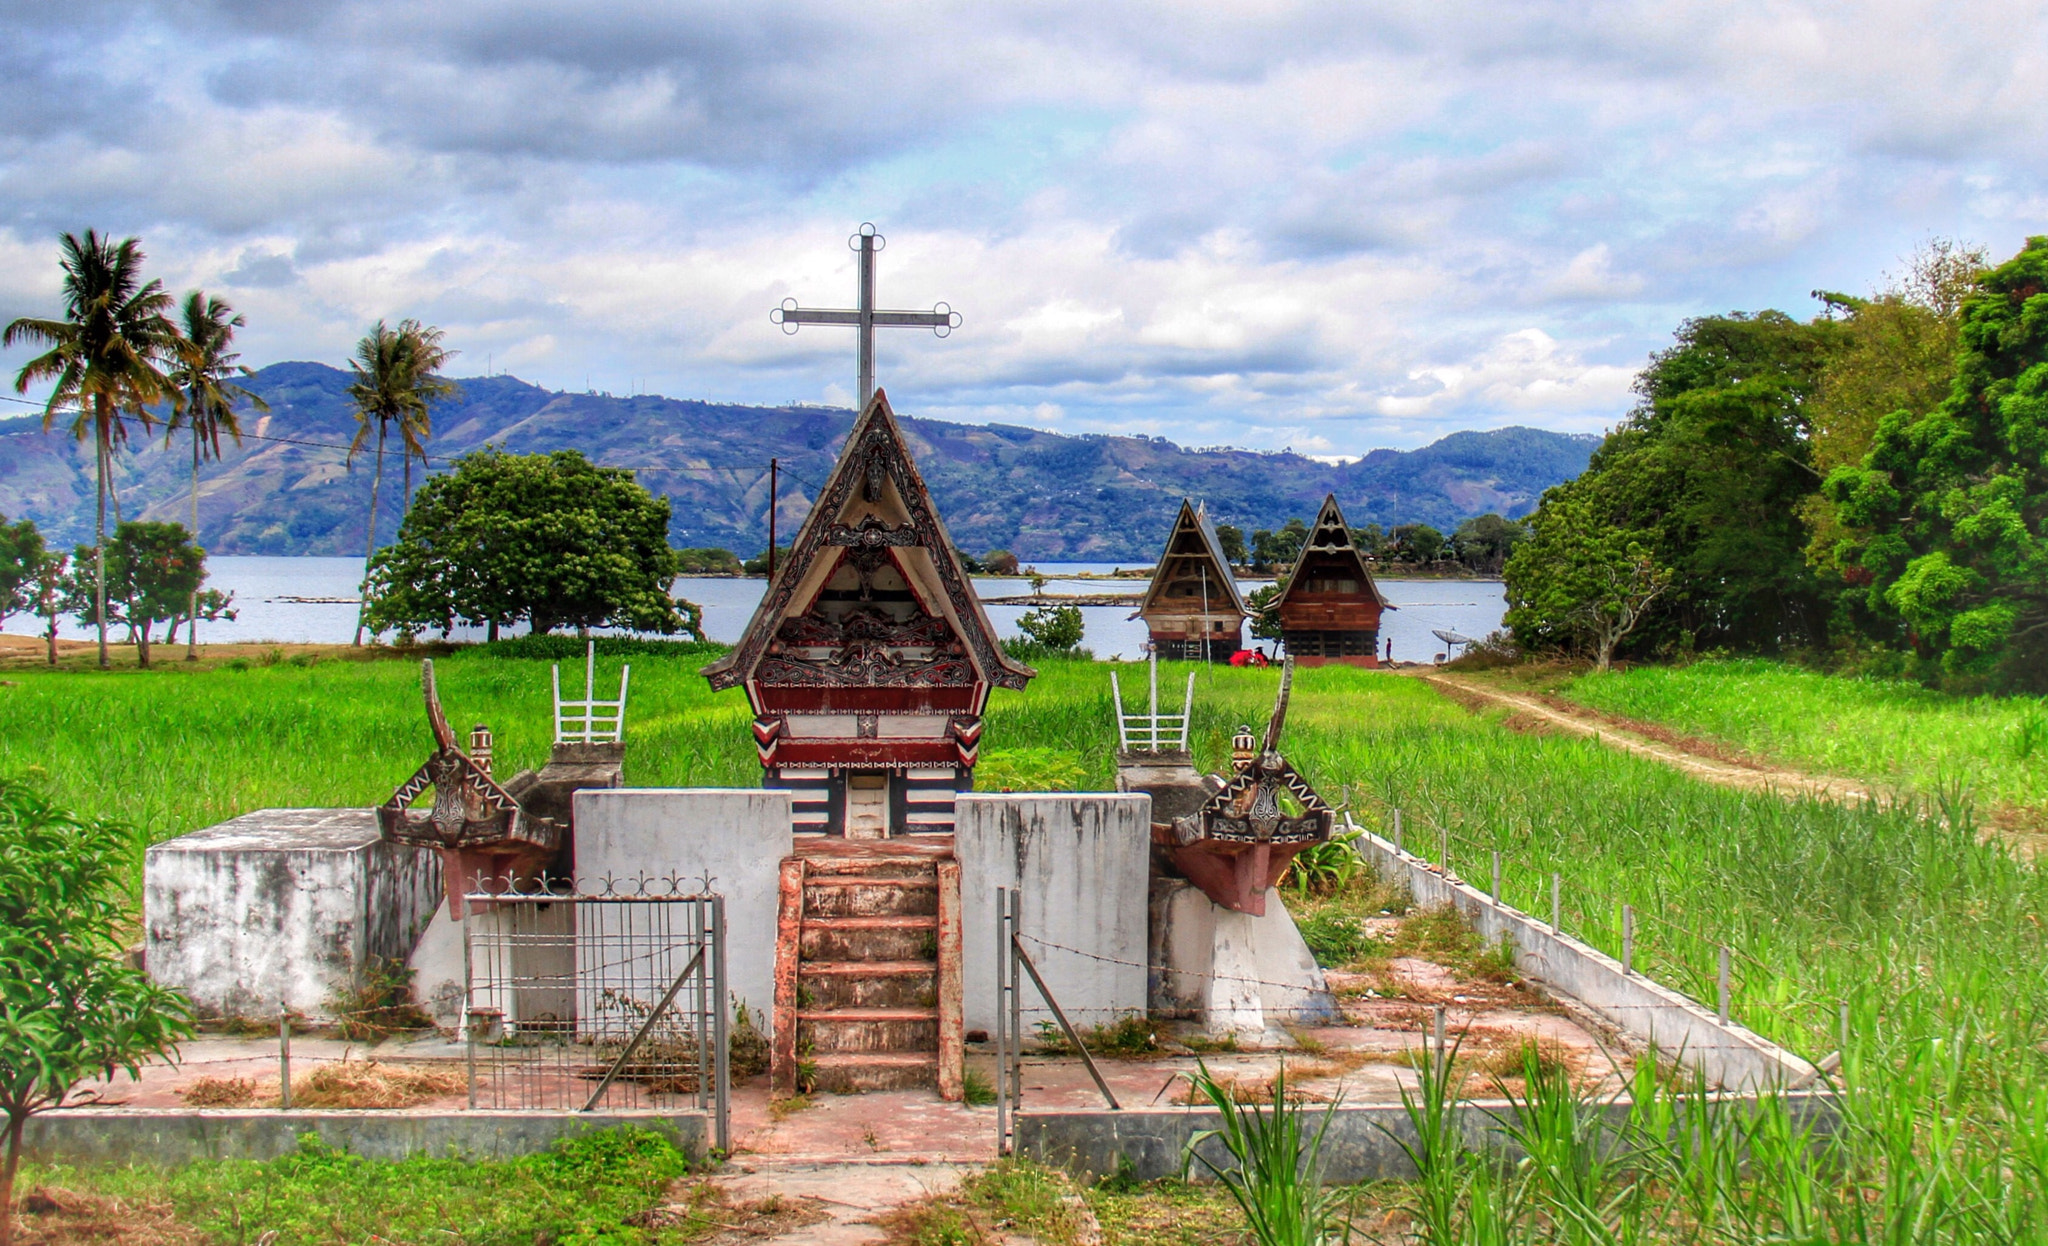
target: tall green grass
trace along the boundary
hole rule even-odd
[[[1836,1180],[1870,1211],[1869,1241],[2007,1240],[2040,1213],[2048,1165],[2048,880],[1994,844],[1979,843],[1970,802],[1951,793],[1940,808],[1854,808],[1718,789],[1587,740],[1521,735],[1445,701],[1418,681],[1335,666],[1298,672],[1284,749],[1324,794],[1383,832],[1395,807],[1406,811],[1409,847],[1435,853],[1448,832],[1454,869],[1487,884],[1493,850],[1503,853],[1506,900],[1531,912],[1548,913],[1550,873],[1563,875],[1566,926],[1609,952],[1619,952],[1619,905],[1638,909],[1637,964],[1711,1004],[1718,944],[1734,948],[1736,1018],[1812,1058],[1837,1047],[1840,1003],[1850,1004],[1848,1157]],[[29,674],[0,691],[0,773],[38,768],[63,802],[131,820],[157,839],[265,805],[369,804],[410,773],[427,748],[414,664],[393,662],[261,667],[240,671]],[[742,697],[707,693],[693,658],[635,657],[627,776],[635,784],[751,784],[759,781]],[[1030,690],[992,698],[983,757],[1009,757],[1013,776],[1055,769],[1078,787],[1109,787],[1115,744],[1106,670],[1096,663],[1047,661]],[[549,732],[547,663],[463,653],[436,663],[451,720],[461,728],[481,718],[498,731],[501,770],[542,761]],[[1278,672],[1205,668],[1198,677],[1193,743],[1201,764],[1221,765],[1235,725],[1265,721]],[[1162,687],[1185,680],[1185,668],[1167,666]]]
[[[1783,663],[1752,659],[1701,662],[1685,666],[1651,666],[1583,675],[1563,690],[1566,696],[1590,707],[1732,744],[1748,752],[1801,767],[1860,778],[1883,790],[1929,797],[1959,784],[1985,810],[2011,806],[2029,810],[2048,823],[2048,697],[1955,697],[1903,681],[1831,675]]]

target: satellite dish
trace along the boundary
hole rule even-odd
[[[1477,643],[1474,639],[1455,632],[1441,629],[1432,629],[1432,634],[1447,644],[1452,645],[1469,645]]]

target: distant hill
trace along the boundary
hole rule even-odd
[[[1600,439],[1517,427],[1453,434],[1417,451],[1377,450],[1354,464],[1332,465],[1291,453],[1188,449],[1159,438],[1058,434],[1004,425],[976,426],[906,417],[905,429],[955,542],[971,553],[1006,547],[1027,561],[1150,559],[1183,495],[1206,500],[1217,522],[1275,529],[1292,516],[1311,518],[1325,491],[1335,491],[1352,524],[1426,522],[1446,531],[1480,513],[1526,514],[1544,489],[1581,473]],[[632,467],[649,488],[673,498],[672,542],[755,552],[765,544],[769,457],[783,462],[780,520],[786,540],[805,513],[853,419],[848,410],[806,406],[768,408],[544,390],[508,376],[464,379],[459,400],[435,410],[434,467],[488,442],[518,453],[574,447],[602,464]],[[268,416],[244,416],[249,437],[201,470],[201,538],[210,551],[224,554],[361,555],[368,483],[363,455],[350,475],[340,449],[355,432],[342,371],[313,362],[268,366],[246,384],[271,404]],[[59,429],[42,435],[34,415],[0,422],[0,515],[31,518],[65,544],[90,539],[94,498],[90,451]],[[167,454],[160,439],[118,455],[117,494],[125,516],[185,521],[190,442],[182,440]],[[385,508],[379,536],[396,531],[399,507]],[[396,457],[387,462],[387,498],[397,498]]]

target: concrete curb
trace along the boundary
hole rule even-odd
[[[1552,932],[1549,926],[1444,873],[1438,866],[1404,851],[1367,831],[1354,842],[1365,859],[1391,880],[1405,884],[1419,907],[1454,906],[1488,942],[1510,941],[1518,969],[1557,992],[1576,1001],[1621,1030],[1679,1059],[1682,1064],[1703,1070],[1710,1081],[1725,1090],[1751,1093],[1811,1085],[1819,1074],[1812,1064],[1738,1023],[1721,1023],[1714,1012],[1639,973],[1624,973],[1621,962],[1566,934]]]
[[[1197,1131],[1215,1128],[1220,1122],[1215,1111],[1191,1108],[1176,1110],[1023,1113],[1016,1118],[1016,1153],[1079,1173],[1098,1177],[1123,1171],[1138,1181],[1181,1176],[1188,1141]],[[1376,1180],[1413,1180],[1418,1174],[1401,1143],[1416,1146],[1419,1140],[1405,1107],[1395,1104],[1335,1108],[1322,1150],[1324,1181],[1345,1184]],[[1511,1164],[1523,1155],[1509,1137],[1506,1126],[1516,1115],[1506,1100],[1463,1101],[1453,1109],[1465,1148],[1491,1152]],[[1831,1135],[1838,1121],[1838,1109],[1831,1095],[1796,1091],[1784,1097],[1795,1127],[1810,1130],[1816,1138]],[[1631,1110],[1626,1099],[1600,1103],[1595,1110],[1617,1134]],[[1707,1100],[1709,1112],[1738,1111],[1757,1102],[1754,1096],[1716,1095]],[[1199,1152],[1220,1166],[1229,1167],[1224,1149],[1212,1138]],[[1311,1134],[1322,1125],[1323,1106],[1308,1105],[1303,1132]],[[1190,1176],[1205,1179],[1208,1171],[1197,1163]]]
[[[610,1112],[428,1111],[226,1109],[213,1110],[79,1108],[59,1110],[29,1118],[24,1137],[24,1157],[35,1162],[174,1165],[205,1159],[270,1160],[296,1151],[301,1135],[314,1134],[331,1147],[367,1158],[393,1160],[416,1154],[455,1155],[470,1159],[502,1159],[546,1150],[557,1141],[627,1124],[663,1133],[696,1164],[708,1156],[709,1120],[707,1112]]]

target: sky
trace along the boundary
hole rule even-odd
[[[878,273],[884,308],[956,308],[964,323],[945,341],[920,328],[880,333],[878,375],[899,410],[941,418],[1346,456],[1509,423],[1597,433],[1628,412],[1634,374],[1686,316],[1771,307],[1809,317],[1815,290],[1872,291],[1930,237],[1960,238],[2002,258],[2048,226],[2048,10],[2037,3],[1458,3],[720,3],[73,1],[0,4],[0,317],[57,312],[57,235],[89,227],[141,238],[154,276],[222,295],[246,315],[245,361],[344,360],[371,322],[412,316],[444,329],[460,376],[504,371],[548,387],[756,403],[849,403],[855,383],[852,331],[825,326],[787,336],[768,319],[781,300],[841,308],[855,300],[851,233],[868,220],[887,238]]]

